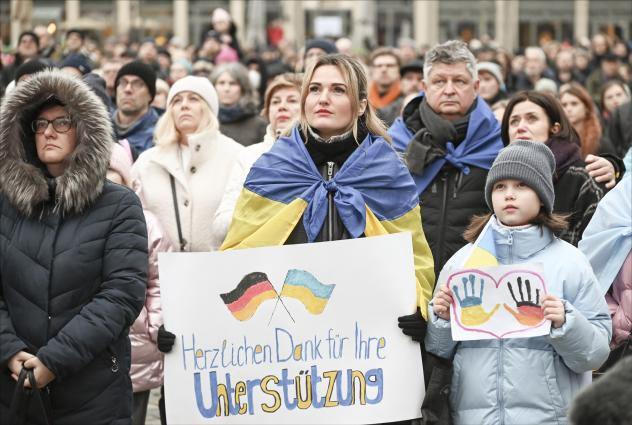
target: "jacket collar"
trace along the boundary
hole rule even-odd
[[[188,147],[190,150],[190,162],[189,167],[194,167],[198,168],[207,161],[216,155],[219,147],[219,130],[211,130],[198,133],[189,136],[188,141]],[[186,174],[182,167],[182,163],[179,150],[182,149],[178,143],[173,143],[166,145],[158,145],[154,147],[155,153],[150,160],[160,165],[184,185],[186,181]]]
[[[507,227],[500,223],[493,216],[491,226],[492,228],[497,257],[500,263],[504,264],[512,262],[516,260],[527,260],[550,245],[556,238],[550,229],[545,226],[539,225],[531,225],[524,227]]]
[[[130,135],[134,134],[138,131],[143,129],[149,126],[155,125],[159,117],[157,110],[150,106],[147,112],[143,116],[138,119],[123,130],[118,124],[118,108],[112,113],[111,117],[114,124],[114,128],[117,134],[117,138],[120,139],[126,138]]]

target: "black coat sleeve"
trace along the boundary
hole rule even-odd
[[[9,311],[9,307],[5,298],[3,288],[3,276],[2,267],[0,264],[0,368],[4,369],[11,357],[20,351],[26,350],[27,346],[17,335],[12,322]],[[4,257],[5,253],[2,252],[4,245],[0,243],[0,259]],[[0,211],[2,211],[4,199],[0,194]]]
[[[72,375],[89,363],[122,335],[136,319],[144,304],[148,271],[148,248],[146,224],[139,199],[130,191],[125,191],[119,203],[106,239],[103,255],[101,283],[99,290],[92,299],[81,308],[80,312],[63,327],[57,335],[38,351],[37,356],[56,376],[60,380]]]

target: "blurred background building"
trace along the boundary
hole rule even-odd
[[[15,46],[20,31],[40,25],[46,26],[51,34],[61,33],[68,28],[84,29],[95,39],[102,40],[115,35],[130,37],[131,42],[148,36],[169,38],[176,35],[186,44],[197,44],[211,27],[211,13],[218,6],[230,11],[238,30],[238,36],[245,46],[255,48],[264,46],[279,36],[301,47],[306,39],[316,36],[347,37],[352,40],[354,50],[365,50],[380,45],[396,45],[402,42],[414,43],[418,46],[429,45],[452,38],[460,38],[464,40],[492,38],[502,47],[511,50],[552,40],[572,43],[599,32],[609,33],[623,39],[632,39],[632,1],[610,0],[444,0],[440,1],[430,0],[303,0],[111,0],[12,0],[0,2],[0,34],[4,46]]]

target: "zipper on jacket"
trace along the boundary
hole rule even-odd
[[[462,182],[463,176],[463,172],[461,171],[459,171],[456,179],[455,180],[454,190],[452,198],[455,199],[457,198],[457,193],[460,188]]]
[[[333,221],[334,215],[334,205],[333,200],[334,196],[333,192],[328,192],[328,200],[327,229],[327,241],[333,241],[334,239],[333,230],[334,232],[334,225]],[[335,162],[327,162],[327,181],[332,180],[334,172]]]
[[[59,230],[62,224],[62,220],[60,217],[56,217],[55,229],[54,232],[55,232],[52,245],[53,253],[49,266],[50,271],[47,291],[46,312],[46,317],[48,318],[47,325],[46,334],[47,342],[50,336],[49,333],[50,332],[52,316],[50,310],[51,292],[51,288],[53,280],[53,266],[55,257],[54,253],[54,249],[57,243],[57,239],[59,234]],[[52,210],[46,211],[50,218]]]
[[[513,231],[509,231],[507,242],[509,246],[509,262],[511,265],[514,261],[513,256]]]
[[[119,364],[118,359],[115,352],[114,351],[111,347],[107,347],[106,351],[109,356],[109,359],[111,363],[111,367],[110,368],[111,372],[115,373],[119,371]]]
[[[503,364],[503,341],[501,338],[500,342],[498,358],[498,375],[497,379],[498,393],[499,419],[499,423],[502,424],[504,423],[504,396],[502,384],[504,371]]]
[[[446,211],[448,200],[448,184],[449,178],[447,172],[444,172],[441,178],[442,188],[442,206],[440,211],[442,212],[438,229],[439,234],[438,237],[438,247],[437,251],[439,260],[437,264],[438,264],[440,268],[443,267],[445,259],[444,256],[444,246],[445,226],[446,216],[448,212]]]

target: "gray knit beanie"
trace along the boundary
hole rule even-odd
[[[512,179],[522,181],[537,193],[547,213],[552,213],[555,196],[553,184],[553,174],[555,170],[555,159],[551,150],[543,143],[521,140],[516,140],[500,151],[488,173],[485,188],[485,197],[488,207],[493,210],[491,195],[494,184],[499,181],[506,179]]]

